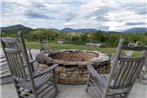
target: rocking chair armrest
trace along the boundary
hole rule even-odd
[[[43,71],[40,71],[40,72],[33,76],[33,78],[35,78],[42,75],[46,74],[48,72],[53,71],[57,66],[58,68],[58,64],[53,64],[53,65],[49,67]]]
[[[94,69],[92,65],[87,65],[87,68],[90,73],[91,75],[92,73],[92,76],[101,81],[105,83],[106,82],[104,78],[102,78],[102,76],[98,74],[96,70]]]

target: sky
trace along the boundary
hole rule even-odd
[[[2,28],[3,27],[4,27],[12,25],[21,24],[28,27],[35,28],[54,28],[58,29],[69,28],[77,29],[86,28],[92,28],[100,30],[111,31],[121,31],[137,27],[147,27],[147,0],[39,0],[41,1],[33,0],[1,0],[0,3],[1,7],[0,8],[1,17],[0,15],[1,22],[0,24]]]

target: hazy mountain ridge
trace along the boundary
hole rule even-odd
[[[147,32],[147,28],[133,28],[123,31],[125,33],[143,33]]]
[[[32,29],[32,28],[24,26],[20,24],[18,25],[14,25],[5,27],[1,27],[1,32],[10,33],[17,33],[18,31],[22,31],[22,32],[26,33],[34,29]],[[80,29],[66,28],[60,30],[58,29],[52,28],[48,28],[49,31],[58,32],[66,32],[64,33],[73,32],[86,33],[93,32],[97,31],[97,29],[87,28],[88,29],[84,28]],[[139,27],[141,28],[132,28],[121,32],[124,33],[143,33],[147,32],[147,28]],[[112,31],[108,31],[106,32],[110,32]],[[35,28],[38,29],[40,28]]]
[[[75,29],[69,28],[65,28],[60,31],[62,31],[67,33],[70,32],[78,32],[85,33],[94,32],[98,30],[90,28],[86,29],[87,28],[79,29]]]
[[[10,33],[17,33],[19,31],[23,31],[21,32],[26,33],[32,30],[31,28],[24,26],[20,24],[16,25],[14,25],[5,27],[1,27],[1,32]]]

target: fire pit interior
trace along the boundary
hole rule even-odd
[[[76,50],[72,50],[68,51],[63,51],[53,52],[46,55],[42,54],[36,57],[36,61],[39,63],[46,64],[50,66],[51,65],[55,63],[59,64],[59,66],[56,70],[56,71],[58,75],[58,83],[67,84],[82,84],[87,82],[88,78],[88,72],[86,68],[86,67],[88,64],[92,64],[97,70],[100,73],[109,73],[110,66],[109,61],[109,57],[105,55],[102,55],[102,53],[88,51]]]
[[[48,57],[51,57],[53,59],[67,61],[75,62],[78,61],[87,61],[91,59],[99,56],[99,54],[92,52],[90,52],[86,51],[88,52],[80,51],[64,51],[60,52],[57,52],[49,54]]]

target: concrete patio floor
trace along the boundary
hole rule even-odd
[[[59,93],[56,98],[93,98],[87,94],[85,90],[86,86],[87,85],[67,85],[59,84],[58,87],[60,92]],[[128,98],[147,98],[147,82],[146,80],[144,81],[146,84],[142,84],[138,82],[136,82]],[[14,85],[13,83],[9,83],[11,84],[0,85],[1,98],[18,98],[16,92],[15,87],[14,89]],[[32,52],[34,59],[35,57],[39,52],[39,50],[36,50],[32,49]],[[145,76],[146,77],[147,79],[147,76]]]
[[[87,85],[65,85],[59,84],[58,86],[60,91],[56,98],[92,98],[91,96],[87,94],[85,90],[86,86]],[[133,88],[128,98],[147,98],[147,85],[139,84],[141,83],[136,83]],[[11,84],[1,85],[1,98],[18,98],[15,90],[14,85],[12,82]]]

